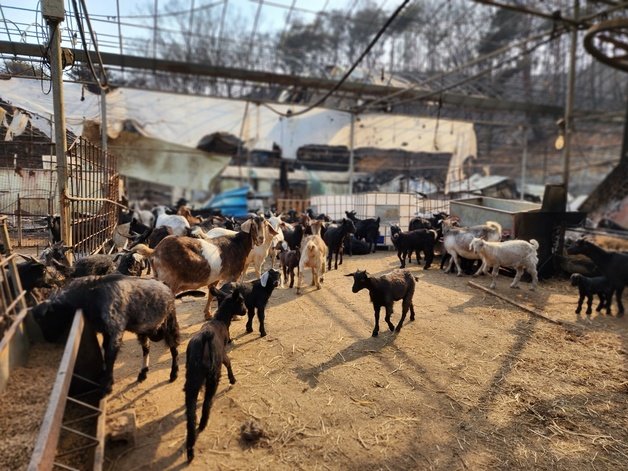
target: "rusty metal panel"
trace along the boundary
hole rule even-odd
[[[78,137],[68,150],[68,185],[69,193],[67,197],[70,203],[70,213],[72,229],[72,246],[75,257],[80,258],[99,251],[104,248],[105,244],[111,237],[116,224],[117,216],[116,201],[118,200],[119,178],[117,171],[117,160],[113,155],[106,152],[86,139]]]

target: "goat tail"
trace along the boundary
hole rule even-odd
[[[488,221],[487,220],[486,225],[493,228],[501,234],[502,232],[502,226],[498,222],[492,221]]]
[[[138,253],[143,256],[147,258],[151,257],[154,252],[154,249],[149,248],[147,245],[143,244],[139,244],[135,246],[129,251],[136,253]]]
[[[539,246],[538,240],[532,239],[528,242],[534,247],[535,251],[538,250]]]
[[[433,236],[435,242],[438,238],[438,234],[436,230],[431,229],[427,231],[430,232],[434,235]]]

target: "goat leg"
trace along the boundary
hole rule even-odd
[[[265,309],[266,308],[262,307],[257,309],[257,314],[260,325],[260,337],[264,337],[268,334],[266,334],[264,322],[265,318]]]
[[[233,373],[230,360],[228,356],[226,354],[223,361],[223,363],[227,370],[229,380],[230,384],[234,384],[236,383],[236,379]]]
[[[398,334],[399,333],[402,327],[406,317],[408,311],[412,304],[412,303],[411,299],[404,299],[402,306],[402,315],[399,322],[396,327],[395,330]]]
[[[380,315],[381,306],[375,306],[374,310],[375,322],[374,328],[372,334],[373,338],[374,337],[378,336]]]
[[[111,394],[113,381],[113,367],[118,354],[121,342],[121,336],[113,337],[104,333],[103,340],[105,367],[104,375],[101,381],[101,386],[105,395]]]
[[[252,327],[253,319],[254,315],[255,315],[253,306],[249,308],[247,308],[247,312],[248,320],[246,324],[246,332],[249,333],[253,332],[253,325]]]
[[[582,305],[585,297],[584,293],[580,293],[576,310],[575,311],[576,314],[580,314],[582,309]]]
[[[198,431],[199,432],[203,431],[206,427],[208,422],[213,398],[217,390],[218,384],[218,380],[210,375],[209,374],[205,384],[205,393],[203,402],[202,407],[202,411]]]
[[[138,375],[137,380],[138,382],[142,382],[147,379],[147,375],[149,368],[149,364],[150,342],[148,336],[144,335],[138,335],[137,337],[142,349],[143,359],[142,369]]]
[[[624,313],[624,307],[622,301],[622,295],[624,287],[623,287],[616,289],[616,297],[618,308],[618,317],[623,317]]]
[[[586,314],[589,315],[592,313],[592,307],[593,295],[589,293],[587,296],[587,307]]]
[[[598,293],[599,303],[597,307],[596,308],[596,312],[600,312],[603,308],[605,304],[605,295],[602,293]]]
[[[395,327],[390,320],[393,313],[393,310],[392,305],[388,305],[390,306],[386,306],[386,313],[385,320],[391,332],[394,331]]]
[[[523,273],[523,269],[519,267],[516,268],[516,273],[513,281],[510,286],[510,287],[514,289],[518,289],[519,287],[518,285],[521,277]]]
[[[194,447],[196,440],[196,407],[199,393],[201,387],[201,383],[198,378],[188,375],[184,386],[185,396],[186,419],[187,431],[186,441],[187,459],[188,463],[194,459]]]

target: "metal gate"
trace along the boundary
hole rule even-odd
[[[75,256],[79,258],[102,250],[112,235],[117,221],[117,204],[119,189],[119,176],[115,157],[82,137],[78,137],[68,150],[68,193],[66,197],[69,203],[72,232],[72,248]]]

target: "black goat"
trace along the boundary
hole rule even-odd
[[[430,267],[434,257],[434,247],[438,236],[436,231],[431,229],[418,229],[407,232],[400,232],[393,235],[392,240],[394,245],[397,250],[397,255],[401,264],[400,268],[405,268],[405,262],[406,254],[414,251],[418,262],[420,261],[419,252],[422,251],[425,257],[425,264],[423,268],[427,271]]]
[[[571,255],[580,254],[585,255],[593,261],[599,270],[601,274],[607,278],[611,290],[609,293],[607,303],[607,309],[610,309],[613,293],[615,293],[618,307],[618,316],[621,317],[624,313],[624,307],[622,301],[622,295],[624,288],[628,283],[628,254],[616,252],[609,252],[585,239],[578,239],[574,244],[567,249],[567,253]]]
[[[332,258],[335,253],[335,259],[334,268],[338,269],[338,258],[340,254],[340,266],[343,262],[344,242],[346,237],[356,232],[356,228],[352,220],[343,218],[341,224],[329,226],[323,236],[323,239],[329,250],[327,257],[328,270],[331,270],[331,264]]]
[[[302,241],[304,233],[304,225],[298,223],[293,226],[283,224],[280,226],[284,236],[284,239],[288,244],[291,250],[295,250],[300,248]]]
[[[355,237],[359,240],[366,240],[369,245],[369,253],[375,252],[379,236],[379,232],[380,218],[370,218],[361,220],[357,218],[355,210],[350,211],[345,211],[347,218],[351,219],[356,225]]]
[[[606,306],[608,316],[611,314],[611,307],[608,299],[611,294],[611,289],[608,281],[604,276],[594,277],[587,277],[577,273],[571,275],[570,279],[572,286],[577,286],[579,290],[579,295],[578,304],[575,313],[580,314],[585,296],[587,299],[587,307],[586,314],[589,315],[592,313],[592,305],[593,297],[597,295],[600,301],[596,309],[598,313],[601,309]]]
[[[353,255],[365,255],[370,253],[370,244],[364,241],[357,240],[354,235],[350,235],[344,239],[344,250],[349,253]]]
[[[186,448],[188,463],[194,459],[194,447],[198,433],[205,429],[208,422],[212,401],[219,384],[223,363],[227,369],[230,384],[235,384],[236,380],[232,370],[230,360],[226,352],[226,345],[229,339],[229,329],[232,317],[244,315],[245,310],[244,299],[237,288],[228,296],[213,287],[209,290],[219,299],[219,305],[214,317],[203,325],[200,331],[190,338],[186,352],[186,379],[184,387],[187,428]],[[196,428],[196,407],[199,393],[202,385],[206,386],[198,432]]]
[[[284,240],[278,244],[280,252],[279,257],[284,279],[284,283],[287,282],[288,276],[290,274],[290,282],[289,287],[292,288],[294,284],[294,279],[295,275],[294,271],[296,267],[297,270],[299,266],[300,256],[300,250],[287,250],[284,246]]]
[[[148,267],[148,260],[140,254],[128,252],[123,254],[119,253],[114,257],[114,261],[118,261],[117,270],[120,273],[124,275],[140,277],[144,268]]]
[[[358,271],[344,276],[352,276],[354,280],[352,291],[356,293],[365,288],[369,290],[370,298],[374,308],[375,324],[372,336],[377,336],[379,331],[379,325],[380,311],[383,306],[386,310],[385,320],[390,330],[400,332],[408,310],[410,311],[410,320],[413,321],[415,316],[412,300],[418,278],[413,276],[406,270],[395,269],[389,273],[378,277],[371,276],[365,271]],[[393,302],[402,299],[402,316],[396,328],[391,322],[390,319],[393,312]]]
[[[234,286],[242,293],[247,310],[248,320],[246,324],[246,332],[249,333],[253,332],[253,319],[255,315],[255,310],[257,310],[257,315],[260,326],[260,337],[266,336],[265,326],[264,322],[265,318],[265,308],[275,288],[279,286],[281,275],[279,270],[271,269],[261,275],[260,279],[245,283],[239,283]],[[228,296],[234,289],[233,283],[227,283],[219,289]]]
[[[149,367],[149,340],[156,341],[164,340],[170,349],[172,360],[170,382],[174,381],[178,374],[178,362],[179,328],[176,317],[174,295],[166,285],[154,279],[144,279],[116,274],[101,276],[91,276],[79,278],[71,282],[65,289],[33,308],[32,313],[42,330],[45,340],[56,341],[69,329],[76,310],[82,309],[86,320],[91,324],[95,331],[103,334],[103,346],[105,354],[105,370],[101,383],[105,394],[111,393],[113,382],[113,366],[120,348],[124,331],[129,331],[135,333],[141,345],[143,354],[143,364],[137,379],[139,383],[145,380]]]

